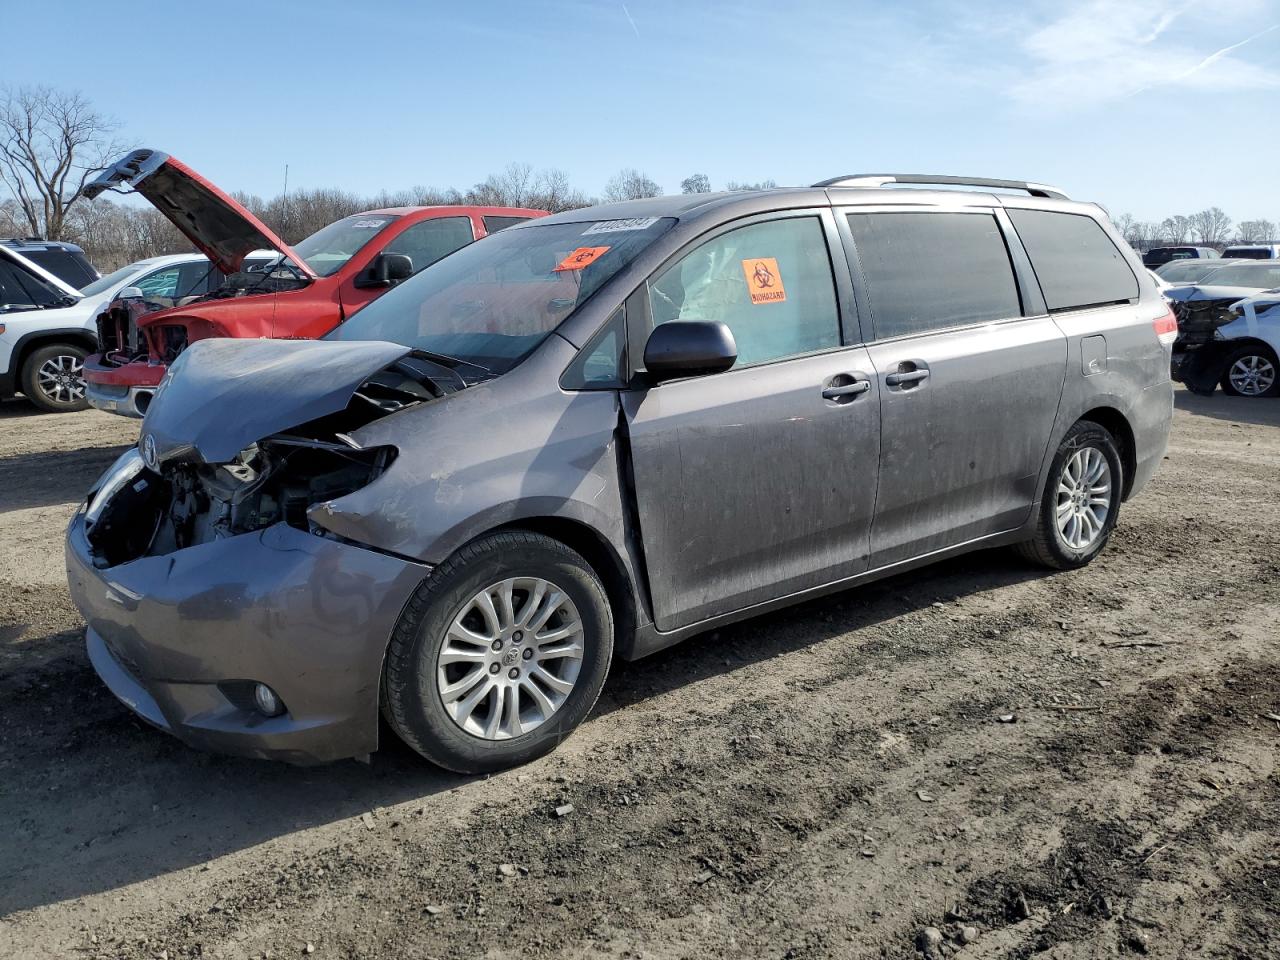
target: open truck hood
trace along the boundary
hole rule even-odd
[[[365,380],[411,352],[409,347],[384,341],[300,341],[261,339],[210,338],[196,341],[175,360],[148,408],[141,430],[140,449],[149,468],[176,458],[196,459],[210,464],[225,463],[256,441],[344,409]]]
[[[310,278],[318,276],[293,250],[243,206],[175,158],[160,152],[143,148],[131,152],[110,166],[84,188],[85,195],[92,199],[105,191],[131,188],[144,197],[169,220],[203,253],[225,273],[236,273],[249,252],[263,248],[278,251]]]

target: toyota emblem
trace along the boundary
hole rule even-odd
[[[156,442],[153,434],[148,434],[143,438],[142,447],[142,454],[143,460],[147,467],[154,472],[158,472],[158,463],[156,447]]]

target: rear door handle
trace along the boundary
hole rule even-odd
[[[905,372],[891,373],[886,376],[886,384],[890,386],[901,386],[913,384],[923,381],[929,377],[929,371],[925,369],[917,369]]]

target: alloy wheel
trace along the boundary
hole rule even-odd
[[[1058,480],[1056,510],[1056,521],[1063,543],[1075,550],[1084,550],[1093,544],[1104,530],[1111,507],[1111,469],[1106,457],[1100,449],[1087,445],[1075,451],[1065,462]]]
[[[465,732],[488,741],[516,738],[541,726],[562,707],[575,687],[584,654],[584,627],[581,615],[565,591],[550,581],[534,577],[509,578],[487,587],[462,606],[451,622],[437,658],[437,691],[449,716]]]
[[[36,377],[37,386],[51,401],[59,403],[74,403],[84,399],[85,391],[83,376],[83,360],[73,355],[61,354],[49,358],[39,367]]]
[[[1242,396],[1262,396],[1274,386],[1277,374],[1275,366],[1267,357],[1255,354],[1238,358],[1232,365],[1228,373],[1228,379],[1232,387]]]

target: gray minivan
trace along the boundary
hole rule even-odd
[[[469,246],[402,283],[318,342],[216,339],[195,342],[175,362],[146,414],[139,442],[97,482],[67,531],[70,593],[87,620],[87,651],[102,680],[136,713],[194,746],[304,762],[366,755],[378,746],[379,714],[420,754],[455,771],[494,771],[550,751],[592,710],[613,657],[638,658],[708,628],[977,548],[1014,545],[1033,560],[1060,570],[1086,565],[1106,544],[1121,505],[1150,479],[1166,447],[1172,411],[1170,352],[1177,326],[1145,270],[1099,208],[1025,182],[879,174],[842,178],[808,188],[656,198],[577,210],[511,228]]]

